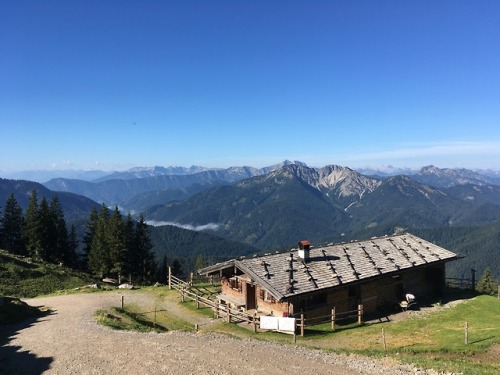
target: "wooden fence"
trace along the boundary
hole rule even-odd
[[[473,269],[471,269],[471,277],[469,278],[464,277],[460,278],[445,278],[445,283],[448,288],[462,289],[469,290],[475,290],[476,282],[476,271]]]
[[[179,292],[182,303],[188,300],[194,301],[196,308],[205,307],[213,309],[215,318],[222,318],[229,323],[240,323],[244,322],[252,325],[254,333],[260,328],[260,317],[256,314],[249,314],[237,308],[231,308],[229,304],[223,304],[213,297],[214,293],[205,288],[199,288],[192,285],[192,282],[186,282],[172,275],[169,268],[168,289],[175,289]],[[357,319],[359,325],[363,324],[363,305],[360,304],[356,310],[337,313],[335,308],[331,309],[331,314],[320,316],[314,316],[308,317],[303,313],[296,317],[296,325],[300,332],[303,338],[305,328],[309,326],[313,326],[325,323],[331,323],[331,328],[333,332],[337,322],[349,319]]]
[[[449,288],[467,290],[475,290],[475,280],[474,280],[470,278],[447,278],[445,279],[446,287]]]
[[[318,316],[314,316],[309,318],[302,313],[301,314],[297,324],[301,332],[301,336],[304,336],[304,331],[305,327],[309,326],[313,326],[326,323],[331,323],[331,327],[332,331],[335,331],[336,325],[337,322],[346,320],[351,319],[357,319],[358,324],[361,325],[363,322],[363,305],[359,304],[357,310],[345,311],[337,314],[335,306],[332,310],[330,314],[326,315]]]
[[[169,289],[175,289],[180,293],[181,302],[185,302],[187,300],[192,300],[195,304],[197,309],[203,306],[214,310],[214,318],[224,318],[229,323],[238,323],[245,322],[249,324],[253,324],[254,332],[256,332],[259,325],[259,318],[256,314],[252,315],[240,310],[241,309],[232,308],[227,304],[221,304],[218,300],[213,298],[212,293],[207,292],[210,296],[202,295],[198,292],[206,288],[201,288],[193,287],[191,283],[182,280],[176,277],[169,272]]]

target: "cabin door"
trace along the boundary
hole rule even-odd
[[[255,286],[248,283],[246,285],[246,310],[256,309],[256,288]]]

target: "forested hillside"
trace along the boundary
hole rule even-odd
[[[475,269],[478,273],[477,278],[480,277],[487,267],[490,267],[493,275],[497,280],[500,279],[500,221],[488,225],[468,227],[447,227],[427,229],[412,229],[412,233],[438,245],[455,252],[465,257],[463,259],[451,262],[447,266],[448,273],[458,277],[470,277],[470,268]]]
[[[165,256],[167,259],[167,264],[173,264],[173,260],[178,260],[181,264],[183,273],[186,274],[195,270],[196,266],[200,266],[212,264],[241,256],[249,256],[263,251],[245,244],[231,241],[208,233],[189,230],[169,225],[155,227],[150,227],[151,239],[154,244],[153,251],[156,255],[157,259],[162,260]]]

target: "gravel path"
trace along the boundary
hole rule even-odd
[[[36,321],[16,326],[3,327],[0,333],[0,343],[4,344],[0,350],[0,374],[174,374],[178,375],[189,374],[334,374],[342,375],[355,374],[437,374],[433,371],[422,372],[396,363],[389,359],[382,361],[356,356],[349,356],[325,353],[293,346],[287,346],[261,341],[236,339],[225,336],[200,332],[196,333],[175,332],[159,333],[143,333],[114,331],[94,323],[93,314],[97,309],[109,306],[120,306],[120,295],[125,295],[126,302],[150,304],[154,302],[150,296],[139,293],[113,292],[46,297],[27,300],[30,305],[49,307],[55,312]]]

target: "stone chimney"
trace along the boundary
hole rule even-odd
[[[298,248],[299,246],[298,254],[299,258],[303,260],[305,263],[309,262],[310,256],[310,250],[311,244],[309,241],[305,240],[302,240],[298,242]]]

